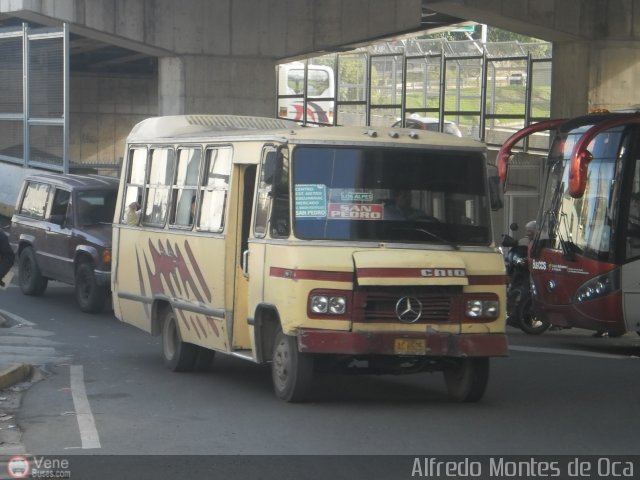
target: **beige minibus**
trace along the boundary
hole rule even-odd
[[[112,288],[115,314],[119,319],[160,337],[164,362],[173,371],[209,369],[216,353],[236,356],[257,363],[270,363],[275,394],[287,402],[303,401],[309,395],[315,371],[404,374],[442,371],[449,396],[456,401],[477,401],[483,396],[488,382],[490,357],[508,355],[505,328],[505,275],[503,258],[493,241],[490,210],[499,201],[487,172],[485,145],[472,140],[434,132],[392,128],[346,127],[309,128],[286,120],[251,117],[190,115],[149,118],[134,127],[127,140],[113,230]]]

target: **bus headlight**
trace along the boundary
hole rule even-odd
[[[603,297],[612,293],[620,289],[620,269],[616,269],[594,278],[586,282],[578,288],[574,297],[574,303],[581,303]]]
[[[315,313],[324,314],[328,312],[329,297],[320,295],[315,295],[311,297],[311,311]]]
[[[332,292],[320,292],[316,291],[310,293],[308,305],[310,315],[327,315],[344,316],[348,311],[348,300],[347,296]]]
[[[465,316],[469,318],[475,319],[492,320],[497,318],[500,312],[499,302],[498,300],[476,299],[469,299],[466,301]]]
[[[346,310],[346,299],[343,297],[338,296],[334,297],[329,297],[329,313],[333,314],[340,315],[344,314]]]

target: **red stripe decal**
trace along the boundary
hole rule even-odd
[[[270,267],[270,276],[275,277],[296,280],[317,280],[324,281],[347,282],[353,282],[353,276],[352,272],[327,271],[313,270],[307,270],[289,269],[277,267]]]
[[[197,327],[193,318],[194,317],[189,316],[189,320],[198,338],[200,339],[202,338],[200,332]]]
[[[474,275],[468,277],[469,285],[504,285],[508,284],[508,277],[505,275]]]

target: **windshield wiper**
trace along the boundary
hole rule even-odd
[[[563,255],[567,260],[573,261],[575,257],[574,251],[575,252],[577,248],[575,244],[570,240],[564,238],[561,230],[561,226],[558,224],[557,233]],[[570,238],[569,231],[567,225],[566,214],[562,213],[560,215],[561,218],[559,223],[563,225],[565,230],[567,233],[567,237]]]
[[[441,242],[446,244],[456,250],[458,250],[461,248],[456,244],[446,239],[437,234],[423,228],[415,227],[393,227],[394,230],[409,231],[421,232]]]

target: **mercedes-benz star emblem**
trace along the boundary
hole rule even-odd
[[[396,316],[401,322],[408,323],[414,323],[420,319],[422,312],[422,303],[416,298],[407,296],[402,298],[396,303],[395,310]]]

